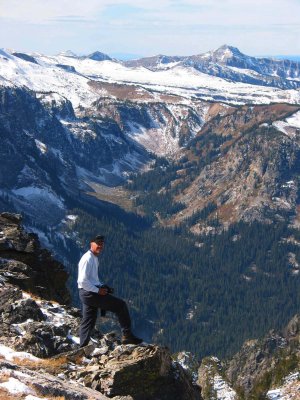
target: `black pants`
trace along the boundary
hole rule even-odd
[[[131,321],[127,305],[125,301],[109,294],[105,295],[100,295],[97,293],[86,291],[83,289],[79,289],[79,296],[82,303],[83,311],[82,309],[83,315],[80,327],[80,347],[86,346],[90,339],[91,333],[95,325],[97,317],[98,309],[100,308],[103,310],[112,312],[116,314],[123,332],[130,331],[131,327]]]

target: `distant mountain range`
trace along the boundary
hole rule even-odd
[[[256,58],[245,55],[236,48],[225,45],[216,50],[197,55],[186,57],[161,55],[126,61],[120,61],[98,51],[86,56],[78,56],[69,51],[52,57],[35,53],[29,54],[13,51],[1,50],[0,57],[0,82],[4,85],[24,85],[34,90],[41,91],[49,90],[56,91],[72,101],[73,95],[77,97],[75,106],[85,101],[91,102],[97,97],[90,91],[85,83],[91,81],[129,84],[133,84],[156,92],[180,95],[186,98],[196,98],[211,101],[220,101],[238,104],[249,103],[265,103],[285,101],[291,103],[299,103],[300,71],[300,63],[288,60],[276,60],[272,58]],[[42,75],[48,79],[39,79]]]

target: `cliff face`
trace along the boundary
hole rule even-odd
[[[14,398],[12,393],[53,396],[61,396],[65,399],[103,399],[108,398],[146,400],[196,400],[201,399],[200,389],[180,365],[172,359],[169,350],[155,345],[127,346],[121,344],[115,333],[104,335],[97,329],[93,334],[93,343],[82,349],[78,348],[78,332],[81,311],[64,304],[69,304],[69,295],[65,285],[67,277],[62,265],[53,259],[48,251],[41,249],[36,235],[26,233],[20,225],[21,216],[2,212],[0,216],[0,365],[0,396],[4,394],[6,399]],[[12,391],[15,386],[19,387],[19,392]]]
[[[296,315],[289,323],[282,332],[270,331],[263,339],[250,341],[245,343],[239,353],[235,355],[226,368],[226,375],[231,383],[237,388],[243,390],[248,398],[267,392],[271,388],[275,388],[285,383],[287,378],[292,374],[296,374],[294,381],[297,383],[299,377],[300,353],[299,338],[300,340],[300,316]]]
[[[204,399],[209,400],[213,398],[222,392],[226,393],[227,399],[237,400],[244,399],[276,399],[281,400],[286,399],[295,400],[299,399],[300,381],[299,369],[300,363],[300,349],[299,345],[300,331],[300,316],[296,314],[286,327],[281,332],[271,331],[263,338],[259,340],[256,339],[245,342],[240,351],[230,360],[226,362],[222,362],[213,357],[204,359],[199,370],[199,375],[198,382],[202,387],[202,392]]]

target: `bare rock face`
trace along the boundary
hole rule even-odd
[[[260,340],[252,340],[245,343],[241,349],[233,358],[229,363],[225,371],[227,378],[235,388],[244,393],[244,398],[248,399],[257,398],[260,396],[265,395],[270,388],[283,384],[289,375],[298,371],[300,360],[300,348],[299,344],[300,334],[300,316],[296,315],[282,332],[270,331],[266,337]]]
[[[65,285],[68,277],[68,275],[62,264],[53,259],[49,251],[41,248],[37,235],[25,232],[21,226],[21,215],[6,213],[0,213],[0,277],[10,283],[16,285],[20,288],[42,297],[45,299],[54,300],[67,305],[70,301],[70,297]]]
[[[218,358],[214,357],[207,357],[202,360],[201,365],[198,372],[198,384],[201,385],[203,399],[206,400],[217,399],[238,400],[239,398],[236,392],[232,388],[226,380],[224,376],[224,372],[222,363]]]
[[[85,385],[97,389],[109,397],[128,394],[136,400],[172,399],[185,400],[200,399],[200,388],[192,384],[190,379],[184,370],[173,363],[170,353],[168,349],[153,345],[147,345],[145,346],[118,346],[112,351],[94,358],[87,369],[93,373],[86,375],[86,372],[79,372],[79,379],[82,375]]]

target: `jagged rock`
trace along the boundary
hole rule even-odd
[[[297,314],[282,332],[270,331],[263,339],[247,341],[242,347],[240,351],[236,354],[228,364],[225,372],[227,378],[233,386],[243,392],[246,399],[255,398],[266,394],[269,389],[275,384],[279,384],[291,373],[298,370],[300,363],[300,347],[299,343],[300,335],[300,318]]]
[[[10,325],[3,322],[3,316],[2,314],[5,309],[12,303],[22,298],[22,291],[19,289],[9,284],[5,283],[3,284],[5,285],[0,286],[0,338],[4,339],[3,340],[3,341],[8,340],[10,340],[9,337],[14,335],[14,333],[12,333],[10,329]]]
[[[300,332],[300,315],[296,314],[298,315],[295,315],[284,330],[283,332],[284,336],[290,339],[296,336],[299,336]]]
[[[10,304],[20,299],[22,299],[22,291],[16,287],[7,283],[0,287],[0,312],[4,312],[2,311]]]
[[[77,346],[69,336],[70,333],[77,334],[80,321],[78,309],[54,305],[50,302],[41,300],[34,300],[31,298],[22,298],[22,290],[6,282],[3,286],[0,286],[0,335],[1,343],[20,351],[26,351],[40,358],[50,357],[56,354],[72,350]]]
[[[44,372],[42,373],[18,366],[16,364],[0,361],[0,375],[5,374],[6,378],[12,377],[32,388],[36,393],[36,395],[45,396],[60,396],[67,400],[104,400],[108,398],[100,393],[88,388],[85,388],[74,382],[68,382]],[[125,398],[121,396],[120,400],[125,400]]]
[[[236,393],[225,379],[224,376],[224,370],[223,366],[221,362],[218,358],[214,357],[207,357],[202,360],[201,365],[198,372],[198,383],[201,387],[201,393],[204,400],[219,399],[234,400],[238,400],[238,397]]]
[[[3,217],[7,219],[7,220],[17,224],[21,222],[22,220],[22,215],[20,214],[14,214],[7,212],[2,212],[1,215]]]
[[[56,326],[50,323],[36,322],[28,322],[22,325],[23,334],[14,341],[14,348],[19,351],[26,351],[40,358],[45,358],[54,356],[54,355],[73,350],[76,346],[71,339],[68,338],[68,334],[71,328],[66,324]]]
[[[7,213],[0,213],[0,229],[1,233],[0,244],[0,276],[4,277],[7,281],[17,285],[22,289],[50,300],[56,300],[67,305],[70,301],[70,296],[65,286],[68,276],[62,264],[53,259],[49,251],[41,249],[38,237],[34,234],[25,232],[21,226],[21,216]]]
[[[2,314],[3,322],[7,324],[21,323],[27,321],[25,320],[31,319],[35,321],[42,321],[46,319],[42,312],[34,300],[29,298],[25,299],[7,305],[4,309]]]
[[[17,285],[21,284],[23,288],[29,290],[30,288],[30,276],[33,274],[33,270],[27,265],[19,261],[8,259],[0,258],[0,269],[2,277],[7,278],[5,280]],[[28,281],[28,286],[27,283],[27,279]]]
[[[174,356],[173,357],[178,364],[188,373],[192,380],[196,383],[198,377],[199,361],[197,360],[195,355],[190,352],[183,351],[178,353]]]
[[[181,367],[173,363],[169,350],[158,346],[149,345],[145,346],[118,346],[112,351],[106,354],[95,357],[93,361],[85,371],[79,372],[78,379],[83,378],[84,385],[97,389],[109,397],[128,394],[132,396],[135,400],[174,399],[174,400],[201,399],[200,388],[193,385],[189,376]]]

